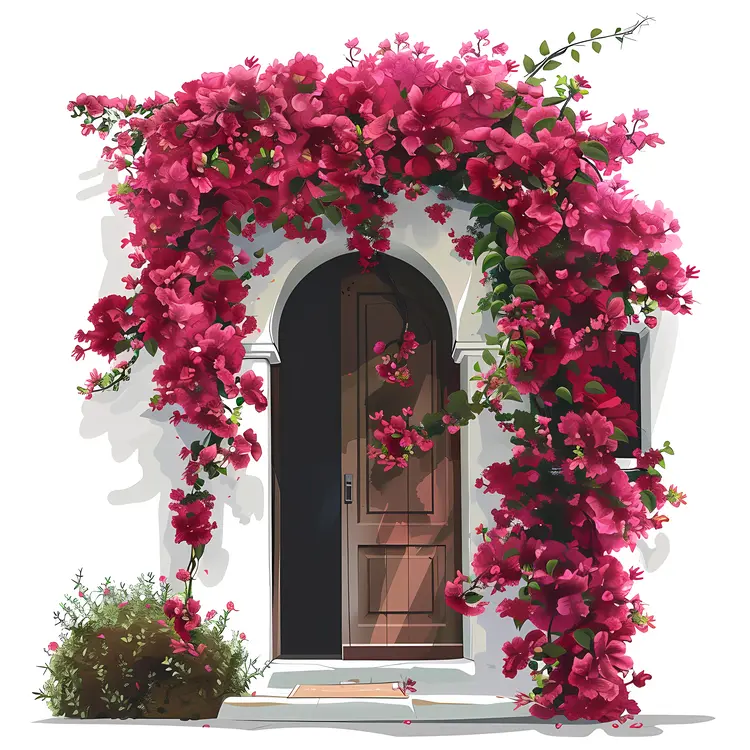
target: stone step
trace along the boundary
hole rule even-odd
[[[432,693],[458,693],[471,686],[475,670],[474,662],[467,659],[416,661],[393,661],[385,662],[328,660],[308,661],[275,659],[261,684],[270,688],[291,689],[300,684],[339,684],[346,681],[365,683],[401,682],[408,677],[416,681],[418,690]]]
[[[503,696],[412,694],[405,698],[289,698],[289,690],[267,688],[248,697],[234,697],[224,700],[218,719],[235,721],[320,722],[410,721],[414,720],[445,721],[520,718],[528,716],[528,709],[524,707],[514,711],[515,701],[511,698]]]

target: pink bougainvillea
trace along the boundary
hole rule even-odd
[[[489,594],[513,589],[495,609],[527,632],[504,644],[506,677],[529,667],[537,686],[517,699],[535,715],[620,721],[640,710],[627,691],[651,678],[635,669],[624,648],[636,631],[653,628],[653,618],[632,588],[641,572],[625,570],[614,554],[666,523],[665,506],[684,504],[684,494],[662,483],[660,470],[672,447],[637,452],[637,475],[627,475],[614,460],[618,445],[637,436],[637,414],[595,372],[611,366],[633,380],[633,346],[620,333],[633,321],[657,326],[657,311],[689,314],[693,299],[685,284],[698,273],[677,257],[679,223],[660,201],[651,206],[636,198],[619,171],[643,149],[664,143],[649,127],[647,110],[593,125],[588,111],[573,108],[593,89],[583,75],[539,77],[588,45],[598,52],[604,39],[623,40],[646,22],[646,18],[628,28],[575,40],[554,51],[543,41],[537,60],[524,56],[525,79],[511,81],[520,64],[505,57],[507,44],[492,44],[485,29],[442,64],[404,32],[381,42],[375,54],[364,54],[357,37],[346,42],[348,66],[326,75],[316,56],[301,54],[263,70],[256,59],[188,82],[172,98],[158,93],[144,102],[83,94],[68,105],[74,117],[83,117],[83,133],[112,139],[103,153],[120,175],[109,196],[135,223],[127,239],[133,272],[122,280],[127,294],[110,294],[93,305],[89,329],[76,334],[75,359],[93,351],[115,364],[106,374],[94,370],[81,394],[119,387],[143,353],[164,355],[154,374],[153,409],[173,408],[172,421],[196,424],[206,436],[183,449],[185,486],[171,494],[175,538],[191,547],[184,592],[164,607],[184,648],[201,615],[191,590],[201,555],[216,526],[206,481],[259,459],[263,451],[252,428],[239,429],[242,411],[261,412],[268,406],[264,382],[253,372],[240,373],[244,338],[258,330],[245,305],[250,279],[273,273],[273,259],[260,247],[252,258],[232,240],[233,234],[254,242],[258,226],[284,232],[285,238],[323,242],[327,226],[341,224],[365,272],[389,249],[398,193],[412,201],[434,189],[438,195],[425,208],[429,219],[443,226],[459,201],[472,205],[470,227],[445,232],[458,257],[483,264],[480,309],[497,323],[474,377],[476,391],[451,393],[440,413],[414,416],[408,405],[397,415],[375,414],[369,457],[389,470],[405,467],[415,450],[428,451],[436,434],[455,431],[486,410],[511,437],[513,458],[486,466],[476,487],[499,498],[491,526],[480,526],[472,578],[459,571],[446,587],[446,602],[465,616],[485,612]],[[408,360],[419,344],[407,328],[398,341],[376,343],[377,372],[386,382],[409,387]],[[508,404],[526,397],[534,408],[508,411]]]

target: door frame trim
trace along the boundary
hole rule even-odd
[[[460,387],[465,390],[470,389],[471,366],[485,348],[484,343],[475,339],[469,340],[458,336],[458,322],[469,285],[467,280],[463,296],[458,302],[452,300],[439,266],[421,252],[401,243],[394,243],[391,251],[393,256],[407,263],[427,277],[441,295],[451,317],[453,340],[453,360],[460,365]],[[275,342],[280,319],[289,296],[296,286],[313,270],[327,261],[348,252],[343,244],[324,248],[325,252],[306,256],[294,266],[294,272],[288,274],[271,306],[271,311],[257,340],[244,343],[246,367],[253,361],[266,361],[271,372],[278,370],[281,359]],[[277,527],[279,494],[274,484],[273,472],[276,455],[274,445],[278,439],[279,430],[273,405],[279,394],[279,387],[269,378],[268,396],[271,407],[268,441],[269,455],[269,487],[270,513],[265,521],[269,542],[268,564],[271,568],[271,585],[269,593],[271,621],[268,625],[268,653],[271,658],[281,658],[279,638],[280,622],[278,561],[273,555],[274,544],[278,550]],[[461,487],[460,497],[461,531],[460,537],[462,570],[470,569],[475,547],[475,540],[467,530],[471,528],[471,509],[475,492],[472,471],[472,459],[481,446],[474,445],[482,442],[476,424],[472,423],[458,433],[461,457],[460,467]],[[463,658],[473,663],[475,643],[474,632],[475,618],[464,617],[463,622]]]

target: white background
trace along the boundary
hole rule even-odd
[[[150,503],[115,505],[110,494],[140,480],[139,456],[154,446],[118,443],[117,435],[81,436],[82,402],[74,391],[94,362],[75,363],[70,357],[74,334],[99,295],[121,291],[117,279],[107,276],[101,222],[114,216],[102,188],[83,201],[76,196],[103,179],[80,177],[96,166],[103,142],[82,136],[64,106],[79,93],[148,96],[156,89],[169,94],[204,71],[223,71],[254,54],[264,63],[289,59],[298,50],[317,55],[329,72],[343,64],[344,40],[356,35],[369,51],[396,31],[410,31],[412,41],[424,40],[442,60],[480,28],[490,28],[492,43],[508,42],[513,60],[535,52],[544,37],[553,47],[571,32],[630,25],[639,11],[656,16],[657,21],[622,51],[610,41],[599,56],[585,50],[580,68],[571,63],[558,72],[581,72],[593,85],[585,104],[597,122],[644,107],[667,145],[638,154],[631,185],[647,202],[662,198],[682,223],[683,259],[701,268],[693,317],[683,320],[653,443],[670,439],[678,454],[669,460],[667,477],[688,493],[688,505],[673,512],[667,531],[672,548],[666,562],[638,586],[656,617],[657,629],[636,638],[630,653],[655,679],[636,696],[645,714],[711,715],[715,722],[670,727],[648,743],[666,747],[728,739],[746,720],[747,558],[747,276],[747,95],[742,85],[745,14],[720,1],[694,8],[684,2],[570,4],[554,2],[506,3],[374,2],[156,2],[124,3],[19,3],[4,12],[2,149],[3,283],[3,567],[0,720],[18,741],[66,747],[124,747],[138,741],[177,741],[176,727],[33,724],[48,717],[47,708],[30,697],[41,684],[42,647],[57,636],[50,616],[74,571],[82,565],[92,580],[109,573],[121,581],[160,567],[157,523]],[[390,742],[418,747],[446,747],[453,737],[390,737],[325,729],[270,729],[252,736],[213,727],[208,735],[179,735],[179,741],[329,742],[366,748]],[[238,605],[252,606],[253,572],[247,571],[247,589],[233,595]],[[570,743],[527,731],[512,739]],[[612,743],[599,729],[578,742]],[[606,729],[609,735],[636,737],[637,731]]]

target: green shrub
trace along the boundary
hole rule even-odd
[[[60,643],[51,642],[46,650],[50,660],[43,668],[48,676],[36,699],[45,700],[54,716],[86,718],[166,718],[199,719],[216,717],[224,697],[245,693],[252,679],[263,672],[247,654],[243,634],[234,633],[227,639],[224,635],[232,604],[219,615],[209,611],[201,624],[190,632],[190,644],[180,641],[164,612],[164,603],[172,594],[165,580],[156,583],[152,574],[140,576],[135,586],[113,585],[109,578],[95,590],[86,589],[80,571],[74,580],[74,595],[67,595],[54,619],[62,630]]]

